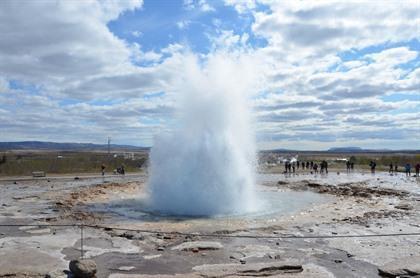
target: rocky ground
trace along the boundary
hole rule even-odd
[[[145,195],[145,175],[135,175],[124,177],[93,177],[76,179],[72,177],[32,180],[0,180],[0,225],[15,225],[11,226],[0,226],[0,277],[65,277],[71,277],[69,261],[81,257],[81,228],[76,226],[59,226],[83,223],[83,255],[97,263],[97,277],[232,277],[255,276],[284,277],[406,277],[420,275],[420,235],[406,235],[410,233],[420,233],[420,181],[400,175],[392,176],[382,172],[375,175],[359,173],[341,174],[335,172],[325,176],[306,174],[290,176],[271,174],[260,174],[258,190],[274,194],[278,192],[290,192],[303,198],[310,192],[321,198],[303,202],[299,209],[290,209],[286,213],[279,211],[264,215],[243,217],[197,218],[165,218],[147,214],[135,219],[136,211],[121,214],[122,204],[132,202],[133,196]],[[376,235],[381,234],[406,234],[402,236],[376,237],[353,237],[360,235]],[[157,231],[150,234],[144,230]]]

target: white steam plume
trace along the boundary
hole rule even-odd
[[[249,97],[256,85],[254,71],[245,58],[232,58],[225,54],[217,54],[208,58],[206,62],[201,64],[195,56],[189,55],[177,86],[179,107],[175,126],[171,132],[162,134],[156,137],[151,152],[150,176],[148,184],[152,209],[165,213],[177,215],[216,215],[252,212],[255,207],[254,192],[256,151],[252,120],[249,105]]]

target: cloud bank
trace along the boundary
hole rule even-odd
[[[263,78],[251,98],[255,116],[259,148],[285,147],[299,149],[320,149],[336,146],[358,145],[363,147],[394,148],[420,148],[420,130],[417,122],[420,117],[420,68],[419,47],[420,5],[414,1],[360,2],[344,1],[243,1],[227,0],[223,2],[197,1],[183,1],[176,10],[176,5],[155,7],[152,1],[72,1],[1,1],[0,6],[0,119],[1,141],[34,140],[104,142],[108,136],[114,137],[114,142],[141,145],[152,145],[155,134],[171,127],[177,99],[177,83],[189,52],[193,52],[204,61],[219,52],[234,56],[246,56],[252,66]]]

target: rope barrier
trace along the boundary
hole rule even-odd
[[[243,238],[266,239],[323,239],[346,238],[359,238],[382,237],[412,236],[420,236],[420,232],[404,233],[396,233],[374,234],[366,234],[358,235],[360,234],[340,235],[305,235],[301,236],[299,235],[287,234],[274,236],[252,235],[243,235],[221,234],[214,233],[210,234],[206,233],[189,233],[173,231],[161,231],[142,229],[135,229],[97,225],[81,224],[0,224],[0,227],[25,227],[23,226],[32,227],[77,227],[81,229],[81,252],[83,257],[83,228],[86,227],[95,229],[116,230],[143,233],[154,234],[175,235],[179,236],[202,237],[225,238]]]

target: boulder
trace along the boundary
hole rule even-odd
[[[412,256],[400,259],[388,263],[378,268],[379,275],[383,277],[387,277],[414,276],[420,275],[420,256]]]
[[[96,277],[95,275],[97,271],[97,267],[95,261],[87,259],[82,259],[78,260],[74,260],[70,261],[69,268],[75,278],[89,278]]]

